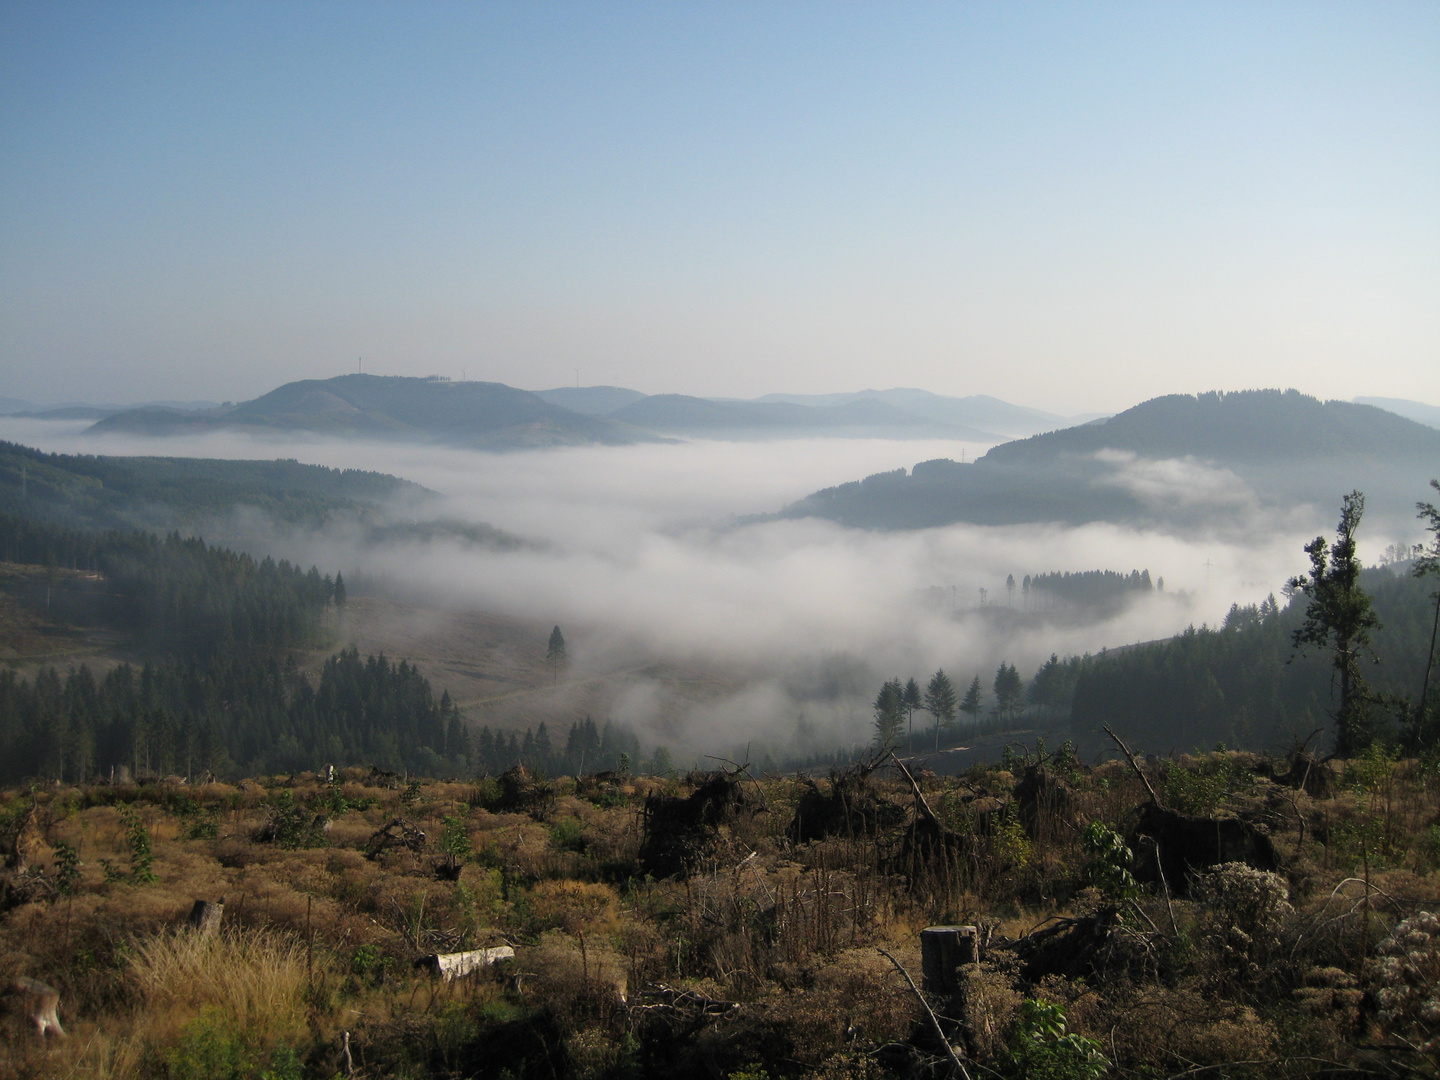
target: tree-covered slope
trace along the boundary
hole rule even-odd
[[[49,454],[12,443],[0,442],[0,512],[87,529],[147,529],[166,531],[206,523],[241,506],[256,507],[281,522],[318,525],[338,517],[380,523],[384,505],[425,500],[434,494],[421,486],[381,473],[301,464],[293,460],[241,461],[194,458],[131,457]]]
[[[1077,731],[1092,733],[1107,724],[1146,751],[1161,753],[1208,749],[1219,743],[1253,750],[1281,749],[1319,729],[1327,746],[1333,739],[1332,667],[1329,654],[1313,650],[1303,655],[1293,646],[1293,635],[1304,619],[1305,597],[1298,596],[1284,608],[1234,607],[1222,627],[1191,629],[1178,636],[1085,658],[1078,666],[1071,715]],[[1421,687],[1434,610],[1431,583],[1387,568],[1365,571],[1360,584],[1370,594],[1383,626],[1373,635],[1373,650],[1363,667],[1365,676],[1378,696],[1416,698]],[[1404,732],[1392,709],[1381,700],[1369,709],[1379,732],[1394,737]]]

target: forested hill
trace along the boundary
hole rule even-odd
[[[101,420],[89,430],[97,432],[138,431],[152,435],[225,428],[255,428],[438,443],[496,449],[559,445],[620,444],[651,438],[611,420],[578,414],[531,393],[498,383],[454,382],[445,379],[351,374],[324,380],[305,380],[286,384],[256,399],[233,406],[195,412],[151,408],[127,411]]]
[[[1431,462],[1440,462],[1440,431],[1373,406],[1341,401],[1321,401],[1294,390],[1170,395],[1153,399],[1100,422],[1073,427],[995,446],[980,460],[991,463],[1045,463],[1063,455],[1089,455],[1106,450],[1128,452],[1144,458],[1161,459],[1195,456],[1231,465],[1264,464],[1294,459],[1372,456],[1428,457]]]
[[[1171,639],[1132,646],[1116,652],[1087,657],[1068,669],[1073,693],[1071,714],[1076,732],[1094,736],[1106,724],[1145,752],[1163,753],[1211,749],[1217,743],[1254,750],[1285,749],[1319,729],[1327,743],[1333,738],[1332,664],[1329,653],[1298,655],[1291,641],[1305,614],[1306,597],[1298,595],[1289,605],[1233,606],[1222,627],[1191,629]],[[1433,582],[1387,568],[1364,571],[1360,586],[1370,594],[1382,625],[1373,635],[1373,663],[1366,661],[1363,673],[1379,696],[1412,699],[1420,694],[1434,613]],[[1382,700],[1371,708],[1377,732],[1388,739],[1413,735]]]
[[[816,516],[866,528],[920,528],[960,522],[987,524],[1113,521],[1168,529],[1244,527],[1262,504],[1268,511],[1305,504],[1328,507],[1344,492],[1358,488],[1367,494],[1371,516],[1408,518],[1440,466],[1440,431],[1370,406],[1336,401],[1322,402],[1292,390],[1176,395],[1153,399],[1107,420],[998,445],[972,464],[936,459],[818,491],[781,511],[784,517]]]
[[[301,464],[293,460],[243,461],[189,458],[131,457],[49,454],[12,443],[0,442],[0,511],[77,528],[170,530],[202,525],[241,506],[257,507],[279,522],[320,525],[338,516],[377,523],[383,519],[382,507],[400,503],[413,504],[426,501],[434,494],[417,484],[381,473]]]

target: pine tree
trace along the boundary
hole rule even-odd
[[[913,752],[913,712],[922,705],[922,694],[918,684],[912,676],[907,681],[902,692],[902,704],[906,710],[907,720],[907,752]]]
[[[1440,588],[1430,595],[1434,602],[1432,625],[1421,690],[1409,739],[1414,750],[1424,749],[1435,740],[1436,733],[1427,721],[1429,692],[1433,662],[1436,650],[1437,633],[1440,629]],[[1440,509],[1430,502],[1416,502],[1417,517],[1424,520],[1434,539],[1427,548],[1422,548],[1412,567],[1412,573],[1417,579],[1440,574]],[[1429,484],[1440,494],[1440,480],[1432,479]]]
[[[552,681],[558,681],[558,670],[566,658],[566,644],[560,629],[557,624],[553,629],[549,639],[546,657],[546,663],[552,667]]]
[[[926,689],[924,700],[924,708],[935,718],[935,750],[938,751],[941,729],[952,726],[956,717],[957,697],[953,684],[942,669],[937,669]]]
[[[977,719],[982,710],[982,687],[980,677],[976,673],[958,709],[967,715],[973,724]]]
[[[874,703],[874,712],[875,744],[881,750],[893,749],[897,742],[903,719],[903,689],[898,679],[887,680],[882,687]]]
[[[997,671],[992,687],[996,697],[996,703],[993,710],[996,715],[1012,720],[1019,711],[1023,695],[1023,682],[1016,668],[1003,661]]]
[[[1336,755],[1349,757],[1368,746],[1371,734],[1366,706],[1371,695],[1359,663],[1370,646],[1370,631],[1381,625],[1372,608],[1370,597],[1358,584],[1361,565],[1356,552],[1355,535],[1365,508],[1364,495],[1354,490],[1342,499],[1342,511],[1333,548],[1320,535],[1303,549],[1311,558],[1311,574],[1292,577],[1288,585],[1309,598],[1304,624],[1293,633],[1294,648],[1302,649],[1309,644],[1333,649],[1332,663],[1339,678],[1340,701],[1335,717],[1337,728]]]
[[[333,588],[333,602],[337,608],[343,608],[347,602],[347,593],[342,574],[337,572],[335,578]]]

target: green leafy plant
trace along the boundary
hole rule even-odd
[[[322,819],[315,816],[297,801],[292,791],[285,789],[273,795],[269,808],[270,821],[261,831],[259,838],[271,841],[282,847],[290,849],[321,846],[326,842]]]
[[[153,868],[154,859],[150,834],[138,815],[132,807],[126,806],[121,809],[121,818],[126,827],[128,844],[130,851],[129,859],[130,865],[129,880],[137,884],[151,884],[159,880]]]
[[[1111,1063],[1101,1052],[1099,1042],[1067,1030],[1066,1014],[1062,1006],[1039,999],[1028,999],[1023,1002],[1009,1042],[1008,1053],[1009,1075],[1026,1080],[1099,1080]]]
[[[578,852],[583,852],[586,846],[583,822],[575,818],[563,818],[550,825],[548,830],[551,842],[557,849]]]
[[[1097,888],[1111,901],[1123,901],[1138,895],[1139,889],[1130,867],[1133,860],[1133,854],[1117,831],[1104,822],[1094,821],[1086,826],[1081,835],[1081,845],[1087,859],[1084,869],[1085,881]]]
[[[57,841],[54,846],[57,892],[63,896],[71,896],[75,894],[81,879],[80,867],[81,863],[77,849],[64,841]]]
[[[445,865],[453,870],[457,869],[472,857],[474,853],[469,837],[466,821],[463,816],[457,815],[444,818],[440,838],[440,846],[445,856]]]

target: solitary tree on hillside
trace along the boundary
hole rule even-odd
[[[343,608],[347,602],[347,593],[342,574],[337,571],[334,582],[333,589],[333,602],[337,608]]]
[[[566,643],[558,625],[553,628],[549,640],[546,658],[546,663],[552,667],[552,681],[558,681],[558,669],[566,658]]]
[[[874,703],[874,712],[875,744],[881,751],[891,749],[897,744],[903,720],[903,689],[898,679],[887,680],[882,687]]]
[[[924,695],[924,708],[935,718],[935,749],[938,753],[941,728],[950,728],[956,717],[957,697],[954,685],[942,669],[938,669],[929,682]]]
[[[922,705],[922,695],[919,685],[912,676],[907,681],[902,691],[902,702],[907,714],[907,752],[913,752],[913,712]]]
[[[1432,667],[1436,649],[1437,631],[1440,631],[1440,588],[1430,595],[1435,602],[1432,630],[1420,696],[1417,704],[1412,739],[1416,749],[1421,749],[1434,739],[1434,733],[1427,722],[1427,704]],[[1440,576],[1440,509],[1428,502],[1417,502],[1418,517],[1427,522],[1426,528],[1434,535],[1432,542],[1415,560],[1412,572],[1417,578],[1433,575]],[[1440,480],[1432,479],[1429,484],[1440,493]]]
[[[982,687],[980,677],[976,673],[958,709],[967,715],[974,724],[982,710]]]
[[[1370,631],[1381,626],[1368,595],[1358,584],[1361,565],[1356,553],[1355,534],[1364,511],[1364,495],[1354,490],[1342,499],[1342,511],[1333,548],[1322,535],[1304,547],[1311,560],[1311,574],[1292,577],[1288,585],[1309,598],[1304,624],[1293,633],[1293,645],[1302,651],[1306,645],[1332,648],[1333,665],[1339,677],[1340,700],[1336,714],[1337,731],[1336,754],[1348,757],[1368,746],[1370,733],[1366,707],[1370,694],[1359,663],[1370,645]]]
[[[1013,607],[1013,598],[1016,586],[1016,582],[1013,573],[1007,576],[1006,584],[1007,596],[1007,607]]]

